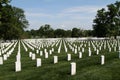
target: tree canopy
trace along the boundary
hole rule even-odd
[[[13,39],[17,39],[21,38],[21,36],[24,32],[24,28],[26,28],[28,24],[28,22],[25,17],[24,12],[22,9],[15,7],[12,6],[7,4],[9,2],[9,0],[4,0],[0,2],[2,3],[0,4],[5,4],[7,5],[2,6],[1,10],[1,14],[0,21],[1,22],[0,25],[0,35],[1,33],[0,38],[1,38],[5,40],[9,39],[9,40]]]
[[[105,37],[108,36],[106,37],[115,36],[119,35],[120,29],[120,2],[118,1],[116,1],[116,3],[108,5],[107,6],[107,11],[105,8],[101,8],[103,9],[97,11],[97,13],[96,17],[93,22],[94,22],[93,28],[95,36],[101,37]]]

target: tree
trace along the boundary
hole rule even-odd
[[[93,22],[96,24],[93,25],[94,35],[95,36],[99,37],[103,37],[107,36],[108,29],[107,26],[108,26],[107,21],[108,21],[106,17],[107,17],[107,13],[103,7],[102,9],[97,11],[97,13],[96,20],[95,18]]]
[[[41,26],[38,31],[40,37],[50,38],[54,36],[54,31],[49,24],[44,24],[46,25]]]
[[[2,10],[2,15],[1,19],[0,32],[2,38],[6,40],[8,39],[12,40],[10,39],[17,39],[21,37],[22,33],[24,33],[24,28],[26,28],[28,24],[28,22],[25,17],[24,12],[22,9],[10,6],[11,5],[7,5],[3,7]]]
[[[116,39],[116,37],[119,33],[120,27],[120,2],[117,1],[116,3],[108,5],[107,8],[108,6],[108,16],[109,30],[109,35],[111,36],[115,36]]]
[[[114,36],[116,37],[119,33],[120,27],[120,3],[118,0],[116,3],[108,5],[107,8],[108,6],[108,10],[105,10],[104,8],[100,10],[98,10],[97,15],[93,22],[95,23],[93,26],[93,28],[95,36],[99,37]]]
[[[72,35],[70,36],[75,37],[79,37],[79,29],[77,28],[73,28],[72,31]]]
[[[8,3],[12,0],[0,0],[0,24],[1,26],[1,21],[2,13],[3,11],[2,12],[3,9],[2,8],[7,5],[8,5]]]
[[[56,29],[54,32],[55,37],[65,37],[65,30],[61,29]]]
[[[66,30],[65,33],[64,37],[71,37],[72,31],[70,30]]]

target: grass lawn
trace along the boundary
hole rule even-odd
[[[96,55],[96,53],[93,49],[92,45],[91,43],[92,56],[89,57],[88,54],[88,44],[90,44],[86,41],[87,42],[75,42],[71,43],[73,47],[75,43],[75,45],[80,46],[82,43],[85,50],[85,51],[83,54],[83,58],[79,59],[78,57],[78,53],[76,54],[73,53],[68,46],[69,42],[65,42],[66,45],[68,49],[68,52],[66,53],[64,49],[64,46],[63,41],[62,39],[61,52],[59,53],[57,52],[60,42],[59,43],[56,47],[56,45],[52,46],[54,47],[54,51],[52,55],[49,55],[49,58],[45,59],[44,56],[45,55],[41,56],[38,54],[36,54],[36,58],[41,58],[42,62],[42,66],[40,67],[36,67],[36,60],[32,60],[29,56],[29,52],[33,52],[34,54],[36,51],[36,47],[34,51],[29,48],[25,43],[25,45],[28,49],[27,53],[21,43],[21,63],[22,71],[18,72],[15,72],[15,67],[16,55],[18,51],[18,43],[17,45],[11,56],[10,56],[6,62],[5,60],[3,65],[0,65],[0,80],[120,80],[120,61],[118,57],[119,54],[118,51],[114,51],[113,49],[113,47],[111,52],[108,51],[107,47],[106,45],[106,49],[102,49],[98,55]],[[72,62],[76,62],[77,68],[77,70],[76,75],[72,76],[71,77],[70,67],[71,69],[70,64]],[[100,61],[101,55],[105,55],[105,64],[103,65],[102,66]],[[58,63],[56,64],[53,63],[53,56],[54,56],[57,55],[58,57]],[[71,61],[67,61],[67,54],[68,53],[72,55],[72,59]],[[40,50],[44,50],[44,48],[47,48],[47,50],[51,49],[53,47],[47,46],[49,47],[44,46],[46,47],[40,49]],[[111,46],[112,46],[112,42],[108,41],[110,45]],[[97,48],[100,46],[96,46]],[[95,42],[94,44],[96,44]],[[118,50],[118,47],[117,48]]]

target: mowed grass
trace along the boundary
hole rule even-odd
[[[91,57],[88,57],[88,52],[86,48],[85,51],[83,54],[83,58],[79,59],[78,56],[78,54],[73,54],[75,53],[70,51],[72,50],[68,49],[68,53],[72,54],[72,59],[71,61],[67,61],[67,54],[64,50],[63,42],[61,48],[61,53],[58,53],[57,51],[58,45],[56,48],[54,45],[55,53],[54,51],[52,55],[49,55],[49,58],[47,59],[44,58],[44,56],[39,56],[39,54],[36,54],[36,57],[42,59],[42,66],[40,67],[36,67],[36,60],[31,60],[33,59],[29,58],[29,52],[31,51],[35,53],[36,51],[36,49],[33,51],[26,46],[28,49],[27,53],[21,43],[21,57],[22,71],[18,72],[15,72],[15,66],[16,56],[18,49],[18,43],[14,51],[10,57],[9,57],[7,61],[6,62],[5,60],[3,65],[0,65],[0,80],[120,80],[120,60],[118,56],[119,55],[118,51],[114,52],[115,51],[109,52],[106,50],[101,51],[99,55],[96,55],[94,51],[93,52]],[[70,63],[72,62],[76,62],[77,67],[77,71],[76,75],[72,76],[71,75],[70,68],[71,70]],[[105,64],[103,65],[101,65],[100,60],[102,54],[106,55],[105,56]],[[58,57],[58,63],[56,64],[53,63],[53,56],[54,56],[57,55]],[[52,47],[48,47],[49,49]],[[75,44],[77,44],[76,42]],[[42,48],[41,50],[43,50]],[[68,48],[68,45],[67,46]]]

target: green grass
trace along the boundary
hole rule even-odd
[[[6,62],[5,60],[3,65],[0,65],[0,80],[120,80],[120,61],[118,57],[118,52],[113,52],[115,51],[110,52],[109,53],[107,49],[103,49],[98,56],[97,54],[96,56],[96,52],[94,50],[91,57],[88,57],[88,43],[86,43],[87,47],[86,46],[85,51],[83,54],[83,58],[79,59],[78,56],[78,54],[74,54],[74,52],[70,52],[72,51],[68,48],[68,49],[68,53],[72,54],[72,59],[71,61],[67,61],[67,53],[65,53],[63,44],[62,44],[61,48],[61,53],[59,53],[58,55],[57,50],[59,46],[54,46],[55,52],[54,51],[52,55],[50,55],[48,59],[45,59],[44,56],[39,56],[37,53],[37,58],[41,58],[42,60],[42,66],[37,68],[36,65],[36,60],[32,60],[32,59],[27,56],[29,56],[29,52],[31,51],[35,53],[36,51],[37,50],[33,51],[30,49],[28,49],[28,52],[26,52],[21,43],[21,57],[22,71],[18,72],[15,72],[15,66],[16,56],[18,49],[18,44],[11,56],[10,56]],[[71,77],[70,67],[70,63],[72,62],[76,62],[77,67],[77,71],[76,75],[72,76]],[[100,65],[100,57],[103,53],[105,56],[105,65]],[[53,56],[54,56],[57,55],[59,60],[57,64],[54,64],[53,61]],[[79,45],[82,43],[80,42],[75,42],[73,43]],[[48,48],[49,49],[51,49],[50,45]],[[92,46],[91,49],[93,50]],[[42,48],[41,50],[43,50]],[[68,44],[67,46],[68,47]]]

